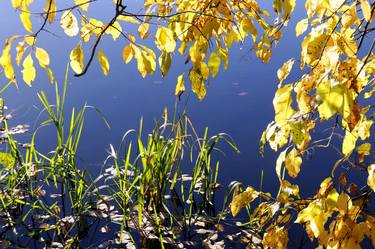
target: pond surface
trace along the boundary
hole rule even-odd
[[[284,62],[292,57],[298,59],[300,51],[300,40],[296,38],[294,30],[296,22],[305,14],[302,0],[297,3],[297,9],[278,46],[275,50],[269,65],[261,63],[250,50],[250,45],[236,46],[231,51],[228,71],[220,71],[216,78],[210,79],[205,100],[200,102],[190,91],[185,92],[178,104],[180,108],[185,107],[199,134],[203,135],[204,128],[208,126],[211,135],[223,132],[231,135],[242,153],[238,154],[224,146],[226,156],[220,156],[221,164],[219,175],[220,182],[227,186],[232,180],[242,181],[245,185],[260,186],[261,172],[264,171],[264,191],[276,192],[278,188],[278,182],[275,171],[276,154],[267,148],[264,158],[259,155],[259,140],[263,131],[274,116],[272,102],[277,85],[276,71]],[[108,77],[104,77],[97,62],[93,63],[87,74],[77,79],[70,72],[67,101],[67,111],[74,107],[81,107],[86,103],[96,107],[103,113],[111,128],[107,128],[97,113],[93,111],[89,112],[79,150],[79,155],[85,161],[84,165],[94,174],[98,173],[108,153],[109,144],[118,145],[125,131],[138,128],[140,117],[144,119],[144,132],[150,132],[154,125],[153,120],[161,115],[165,106],[172,113],[176,100],[174,93],[177,75],[189,69],[184,65],[183,58],[176,58],[167,77],[163,78],[160,72],[155,72],[153,76],[143,79],[138,72],[134,63],[125,66],[121,58],[121,51],[126,42],[119,40],[115,42],[106,37],[102,45],[103,49],[110,61],[111,69]],[[28,87],[19,80],[19,88],[13,87],[7,90],[4,96],[6,103],[14,117],[13,122],[30,124],[33,131],[43,119],[37,119],[41,109],[36,93],[44,90],[51,99],[54,95],[54,87],[50,85],[45,73],[40,71],[32,89]],[[303,183],[304,193],[311,194],[319,184],[329,173],[336,156],[332,151],[319,153],[319,158],[314,157],[303,165],[302,173],[295,182]],[[49,52],[52,58],[51,66],[54,70],[56,79],[62,84],[64,73],[71,49],[76,45],[77,39],[68,39],[45,33],[39,39],[40,44]],[[0,35],[1,42],[14,33],[25,34],[17,15],[11,8],[10,1],[0,1],[1,12],[0,21],[1,30]],[[52,148],[55,142],[51,129],[44,128],[37,137],[37,143],[40,150],[46,152]],[[111,14],[112,10],[107,7],[104,0],[94,4],[93,17],[97,14],[105,19],[105,14]],[[300,78],[296,69],[286,81],[291,82]],[[131,8],[137,8],[139,2],[133,1]],[[31,133],[21,139],[26,143]]]

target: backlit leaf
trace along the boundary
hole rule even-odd
[[[50,61],[49,54],[42,48],[37,47],[35,51],[35,56],[37,59],[41,67],[44,67],[49,65]]]
[[[243,207],[251,202],[259,196],[259,193],[252,188],[251,187],[247,187],[245,191],[239,194],[234,196],[232,201],[230,205],[230,210],[233,216],[235,216],[238,214],[242,207]]]
[[[275,96],[273,100],[273,104],[275,112],[275,122],[280,125],[283,125],[290,120],[290,118],[294,115],[295,111],[292,107],[292,92],[293,86],[290,84],[284,86],[280,88],[276,91]]]
[[[60,25],[63,29],[65,33],[66,34],[71,37],[76,36],[79,32],[78,22],[72,11],[67,11],[63,12],[60,23]]]
[[[214,52],[212,52],[209,58],[208,62],[208,66],[212,76],[215,77],[217,74],[219,70],[221,62],[220,57]]]
[[[177,82],[175,90],[175,95],[179,95],[183,93],[185,90],[185,86],[184,75],[182,74],[183,75],[179,75],[177,79]]]
[[[31,86],[32,82],[33,81],[34,81],[36,76],[36,72],[31,54],[29,54],[24,60],[22,66],[23,64],[22,76],[23,74],[23,79],[27,85]]]
[[[157,31],[155,36],[155,40],[157,47],[158,45],[159,50],[170,53],[174,51],[176,47],[176,42],[174,39],[173,32],[169,29],[164,27],[160,27]]]
[[[109,72],[110,68],[110,65],[108,60],[102,49],[100,48],[98,52],[98,60],[104,75],[107,76]]]
[[[307,30],[308,26],[308,19],[304,19],[300,20],[297,24],[295,29],[296,35],[297,37],[301,35]]]
[[[285,166],[287,170],[289,175],[294,178],[299,174],[301,165],[302,163],[302,159],[299,155],[298,151],[294,148],[288,154],[285,159]]]
[[[84,65],[84,56],[83,51],[81,45],[81,43],[78,43],[76,47],[71,51],[70,56],[70,65],[74,72],[77,74],[81,73],[83,69]]]

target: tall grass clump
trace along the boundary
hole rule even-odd
[[[154,129],[148,134],[144,132],[142,118],[138,131],[130,130],[124,135],[116,149],[111,144],[108,157],[104,161],[101,172],[94,176],[79,158],[79,144],[84,130],[85,114],[91,106],[85,105],[79,109],[73,108],[69,113],[65,107],[67,92],[67,71],[62,88],[55,84],[55,97],[53,102],[43,91],[38,94],[45,119],[34,132],[28,143],[20,143],[14,138],[27,131],[28,126],[24,125],[9,128],[10,116],[5,113],[4,100],[0,101],[1,133],[0,172],[0,247],[54,248],[101,247],[153,248],[178,247],[201,247],[202,243],[223,245],[223,241],[218,235],[218,231],[222,231],[222,222],[227,212],[225,204],[221,211],[216,208],[217,201],[216,192],[221,186],[218,182],[219,166],[218,155],[223,152],[217,147],[221,143],[226,144],[238,152],[237,148],[230,137],[224,133],[209,137],[208,129],[200,136],[186,113],[179,114],[175,111],[170,117],[166,108],[160,119],[156,120]],[[44,142],[38,139],[46,126],[52,127],[55,132],[54,138],[48,138],[55,145],[46,153],[40,152],[38,144]]]

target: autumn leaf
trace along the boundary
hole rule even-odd
[[[294,59],[291,59],[289,60],[283,64],[283,66],[277,71],[277,75],[280,81],[280,85],[288,76],[289,75],[292,68],[294,64]]]
[[[356,143],[357,139],[350,131],[346,131],[344,139],[343,138],[342,152],[345,156],[349,156],[355,148]]]
[[[185,86],[184,75],[182,74],[183,75],[179,75],[177,79],[177,82],[175,90],[175,95],[178,96],[176,95],[181,95],[185,90]]]
[[[255,191],[253,188],[249,187],[245,189],[245,191],[239,194],[234,196],[232,201],[230,205],[230,210],[232,214],[233,217],[235,217],[245,205],[249,204],[255,199],[259,196],[259,192]]]
[[[70,56],[70,65],[74,72],[77,74],[81,73],[83,71],[84,63],[84,56],[83,51],[81,45],[81,43],[78,43],[76,47],[71,51]]]
[[[368,187],[369,185],[374,192],[375,190],[375,164],[373,164],[368,167],[368,175],[369,173],[367,181]]]
[[[297,24],[295,29],[296,35],[297,37],[301,35],[307,30],[308,26],[308,19],[304,19],[300,20]]]
[[[66,35],[70,36],[71,37],[76,36],[79,32],[78,22],[72,11],[64,11],[61,18],[60,25],[63,29]]]
[[[157,31],[155,36],[155,40],[157,47],[158,45],[159,50],[169,53],[171,53],[175,50],[176,46],[176,42],[174,39],[173,32],[169,29],[164,27],[160,27]]]
[[[210,71],[212,76],[215,77],[217,74],[219,70],[221,62],[220,58],[216,53],[212,52],[209,58],[208,63],[209,71]]]
[[[123,50],[122,56],[125,63],[128,64],[134,56],[134,49],[133,49],[131,44],[130,44],[126,46],[125,46]]]
[[[89,6],[90,1],[86,0],[74,0],[75,4],[81,8],[82,10],[87,11]]]
[[[138,31],[139,36],[143,39],[146,39],[147,38],[149,34],[148,29],[149,31],[149,24],[147,23],[143,23],[139,26]]]
[[[27,85],[31,86],[32,81],[34,81],[36,76],[36,72],[31,54],[29,54],[24,60],[22,66],[23,64],[22,76],[23,74],[23,79]]]
[[[50,61],[49,55],[45,49],[37,47],[35,51],[35,56],[37,59],[41,67],[45,67],[49,65]]]
[[[298,151],[294,148],[288,153],[288,154],[285,159],[285,166],[287,170],[289,175],[294,178],[299,174],[301,165],[302,163],[302,159],[299,155]]]
[[[291,84],[283,86],[276,91],[275,96],[273,100],[273,104],[275,112],[275,122],[280,125],[283,125],[289,121],[291,117],[295,114],[295,110],[292,107],[292,95],[291,90],[292,92],[293,87]]]
[[[110,68],[110,65],[108,60],[102,49],[100,48],[98,52],[98,60],[104,75],[107,76],[109,72]]]

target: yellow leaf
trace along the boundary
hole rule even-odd
[[[24,40],[26,43],[27,44],[30,46],[34,46],[35,42],[36,42],[36,38],[34,36],[30,35],[27,36],[26,37],[25,35]]]
[[[371,149],[371,144],[369,143],[365,143],[363,144],[362,144],[356,148],[357,152],[359,156],[358,160],[360,164],[361,163],[364,161],[364,157],[370,155]]]
[[[183,75],[179,75],[177,79],[177,82],[175,90],[175,95],[181,95],[185,90],[185,86],[184,75],[182,74]]]
[[[150,55],[148,54],[144,51],[140,51],[140,49],[139,48],[134,46],[133,48],[135,49],[135,56],[137,60],[137,65],[138,69],[141,74],[143,78],[146,77],[147,74],[151,74],[155,71],[156,67],[156,62],[154,56],[155,55]]]
[[[291,59],[289,60],[283,64],[283,66],[277,71],[277,75],[280,81],[280,84],[287,78],[290,73],[291,70],[294,64],[294,59]]]
[[[302,44],[303,49],[302,50],[303,61],[305,61],[308,65],[313,66],[314,66],[321,57],[324,49],[328,47],[329,43],[328,42],[330,38],[329,34],[312,32],[307,36]]]
[[[343,138],[342,152],[345,156],[349,156],[351,154],[355,147],[357,138],[356,138],[351,132],[347,131],[346,132],[344,139]]]
[[[130,44],[125,47],[124,47],[122,55],[123,59],[126,64],[128,64],[134,56],[134,51],[131,44]]]
[[[155,40],[157,47],[158,45],[159,50],[170,53],[174,51],[176,47],[176,42],[174,39],[173,32],[169,29],[164,27],[160,27],[157,31],[156,33]]]
[[[323,204],[319,201],[315,201],[310,203],[307,207],[300,212],[299,213],[297,218],[295,222],[298,223],[308,223],[305,225],[310,228],[313,233],[314,237],[317,238],[325,232],[324,224],[325,224],[327,219],[329,218],[329,214],[324,212]]]
[[[282,165],[285,161],[286,157],[286,150],[285,150],[280,153],[276,162],[276,172],[280,182],[282,181],[281,171],[282,167]]]
[[[253,41],[255,42],[257,37],[258,33],[251,19],[247,18],[243,18],[240,24],[240,31],[243,37],[246,37],[248,34],[248,32],[249,30],[252,36]]]
[[[76,6],[77,4],[82,10],[87,11],[89,6],[89,3],[91,3],[87,0],[74,0]]]
[[[29,54],[25,59],[23,62],[23,68],[22,72],[23,76],[23,79],[27,85],[28,84],[30,87],[33,80],[34,81],[36,76],[36,72],[31,54]]]
[[[367,181],[368,187],[369,185],[374,192],[375,190],[375,164],[373,164],[368,167],[368,175],[369,173]]]
[[[322,120],[326,120],[333,116],[337,111],[345,118],[349,117],[352,111],[353,102],[353,98],[350,92],[344,87],[338,84],[334,86],[331,86],[331,82],[320,83],[317,89],[317,93],[323,102],[318,108],[319,113]]]
[[[294,148],[288,154],[285,159],[285,166],[288,172],[289,176],[293,177],[294,178],[299,174],[301,165],[302,163],[302,159],[299,155],[298,151]]]
[[[4,71],[5,77],[7,78],[13,82],[15,82],[15,76],[14,69],[12,64],[10,52],[12,41],[11,39],[10,39],[6,41],[6,45],[4,49],[0,58],[0,64],[2,67]]]
[[[127,16],[121,15],[116,19],[119,20],[127,22],[134,24],[139,24],[139,21],[133,17],[131,16]]]
[[[259,193],[252,188],[251,187],[247,187],[247,189],[243,192],[239,194],[234,196],[232,201],[230,205],[230,210],[233,216],[235,216],[240,212],[241,208],[248,204],[258,197],[259,195]]]
[[[106,56],[101,48],[100,48],[98,52],[98,60],[99,62],[104,75],[107,76],[109,72],[110,66],[109,62]]]
[[[16,159],[9,153],[4,152],[0,152],[0,164],[4,166],[5,168],[9,169],[13,169],[14,166],[16,162]]]
[[[293,87],[290,83],[289,85],[285,85],[285,86],[280,88],[276,91],[275,96],[273,100],[273,104],[275,112],[275,122],[281,126],[288,122],[293,115],[295,114],[295,110],[292,107],[292,95],[291,90],[292,92]]]
[[[23,55],[26,50],[26,48],[24,44],[26,44],[22,41],[18,43],[16,47],[16,61],[17,65],[20,65]]]
[[[297,23],[295,30],[296,34],[297,37],[301,35],[307,30],[308,26],[308,19],[306,18],[301,20]]]
[[[120,25],[116,20],[112,25],[108,27],[105,33],[111,35],[113,39],[114,40],[115,40],[120,36],[122,31],[122,27]]]
[[[16,9],[20,8],[23,1],[24,0],[12,0],[12,6],[15,10]]]
[[[208,66],[212,76],[215,77],[217,74],[219,70],[221,62],[220,57],[214,52],[212,52],[209,58],[208,62]]]
[[[45,67],[49,65],[50,61],[50,59],[48,53],[42,48],[37,47],[35,53],[35,55],[41,67]]]
[[[149,23],[143,23],[139,26],[138,31],[139,36],[143,39],[146,39],[147,38],[149,34],[148,29],[149,31]]]
[[[289,237],[288,236],[288,230],[286,227],[282,227],[274,226],[270,225],[272,226],[268,227],[263,237],[262,245],[266,248],[279,249],[283,249],[287,248],[288,244]]]
[[[358,50],[356,42],[353,37],[355,30],[350,28],[346,28],[345,30],[340,36],[337,41],[337,43],[342,52],[343,52],[349,57],[353,57],[357,55]]]
[[[201,61],[199,65],[200,72],[202,76],[203,79],[206,80],[209,78],[209,69],[207,65],[204,61]]]
[[[164,77],[165,77],[169,70],[172,62],[172,57],[170,53],[163,52],[159,58],[159,65],[161,69],[162,75]]]
[[[366,22],[370,22],[372,17],[371,15],[372,13],[371,7],[370,3],[366,0],[360,0],[361,8],[363,13],[364,19],[365,17]]]
[[[63,29],[66,35],[70,36],[71,37],[76,36],[79,32],[78,22],[76,17],[74,16],[73,12],[69,10],[70,11],[67,11],[63,12],[60,23],[60,25]]]
[[[30,11],[27,5],[27,1],[23,1],[21,11],[20,18],[23,25],[26,30],[31,33],[32,31],[32,25],[30,17],[31,17]]]
[[[206,94],[206,90],[202,75],[197,72],[194,70],[193,69],[190,73],[189,77],[192,84],[192,91],[198,96],[199,100],[203,100]]]
[[[84,56],[83,51],[81,45],[81,43],[78,43],[76,47],[71,51],[70,56],[70,65],[74,72],[77,74],[81,73],[83,69],[84,65]]]
[[[49,23],[52,23],[54,20],[56,16],[56,12],[57,8],[56,7],[55,0],[46,0],[45,9],[45,11],[48,15],[48,19]]]
[[[350,27],[358,20],[357,11],[356,3],[353,3],[349,8],[348,10],[343,13],[341,21],[344,28],[346,28]]]

